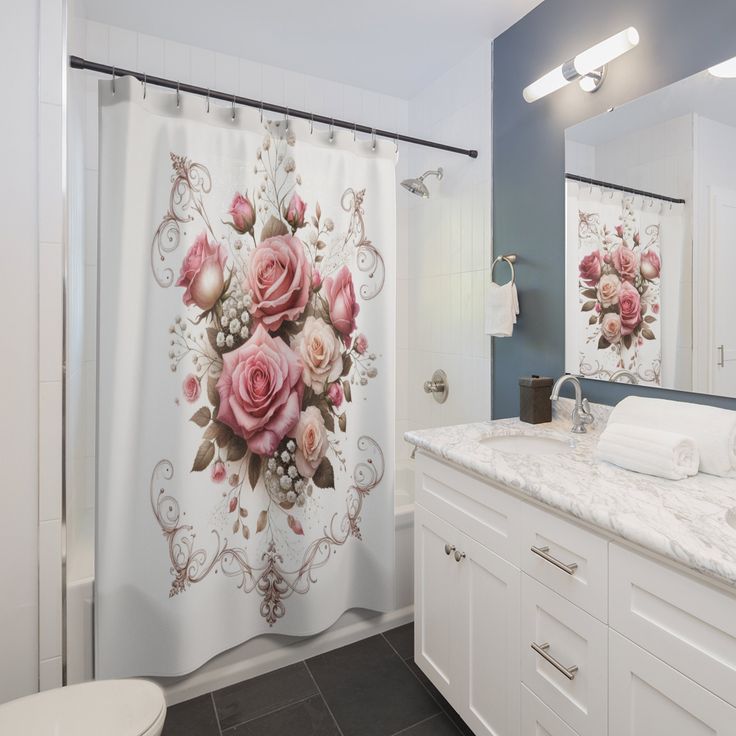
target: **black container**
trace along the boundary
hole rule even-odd
[[[520,417],[521,421],[532,424],[551,422],[552,416],[551,393],[554,379],[533,375],[529,377],[519,377],[520,395]]]

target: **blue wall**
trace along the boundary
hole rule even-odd
[[[736,0],[547,0],[494,41],[493,138],[493,228],[495,253],[516,252],[519,256],[517,276],[522,311],[513,338],[493,339],[493,417],[518,416],[518,376],[534,373],[556,377],[564,371],[564,132],[567,127],[699,71],[736,54]],[[633,24],[640,33],[640,46],[611,64],[606,82],[596,94],[585,94],[574,84],[530,105],[524,102],[521,89],[543,73],[599,41]],[[736,409],[736,400],[585,380],[584,393],[593,401],[612,405],[629,393],[710,403]]]

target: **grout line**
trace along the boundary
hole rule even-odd
[[[391,736],[398,736],[415,727],[422,724],[427,722],[444,714],[441,711],[440,713],[436,713],[429,716],[413,724],[401,729],[398,731],[393,733]]]
[[[340,736],[344,736],[343,732],[335,716],[317,682],[306,661],[307,660],[302,660],[304,666],[310,676],[334,723],[337,729]]]
[[[215,715],[217,725],[220,736],[222,736],[222,728],[220,722],[219,714],[217,708],[214,698],[214,692],[210,692],[210,697]]]
[[[391,643],[385,635],[385,632],[381,632],[381,636],[386,642],[390,648],[396,655],[400,660],[405,661],[407,659],[411,659],[413,655],[408,658],[402,657],[397,650]]]
[[[221,734],[230,731],[241,726],[273,715],[283,710],[305,702],[318,695],[322,696],[320,692],[317,692],[300,699],[292,701],[269,710],[247,719],[231,725],[226,728],[224,732],[221,729]],[[218,726],[219,724],[219,713],[218,715]],[[241,682],[248,682],[245,680]],[[216,705],[215,710],[217,711]]]

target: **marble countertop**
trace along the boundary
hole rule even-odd
[[[624,470],[593,458],[598,436],[604,427],[610,408],[593,405],[596,422],[585,435],[570,434],[570,400],[560,400],[552,422],[538,425],[525,424],[516,418],[406,432],[404,439],[421,450],[508,487],[553,508],[594,525],[604,531],[683,564],[694,570],[736,587],[736,530],[726,522],[726,515],[736,504],[736,480],[702,474],[679,481],[671,481]],[[568,452],[544,455],[511,454],[480,443],[487,437],[520,434],[560,437],[572,445]]]

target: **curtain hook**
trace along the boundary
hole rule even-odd
[[[314,114],[312,111],[310,121],[310,135],[314,134],[313,133]]]
[[[144,73],[143,86],[143,97],[144,101],[146,99],[147,89],[147,74]]]
[[[287,106],[285,114],[285,131],[288,132],[289,128],[289,109]]]
[[[356,142],[357,127],[357,123],[354,123],[354,130],[353,141]]]
[[[206,111],[209,115],[210,111],[210,90],[208,87],[207,91],[207,95],[206,97],[207,103]]]
[[[263,101],[261,101],[260,104],[260,122],[263,123]]]
[[[395,139],[395,154],[398,154],[399,152],[399,134],[397,131]]]
[[[180,83],[181,82],[177,81],[176,92],[176,103],[178,109],[180,106]]]
[[[375,152],[377,144],[376,137],[376,130],[371,128],[372,142],[371,150]]]
[[[114,95],[116,94],[116,90],[115,75],[116,68],[114,65],[112,68],[112,94]]]
[[[334,119],[331,119],[330,128],[329,142],[332,143],[334,142]]]
[[[232,101],[231,117],[232,121],[235,121],[236,114],[235,113],[235,104],[236,96],[234,93]]]

